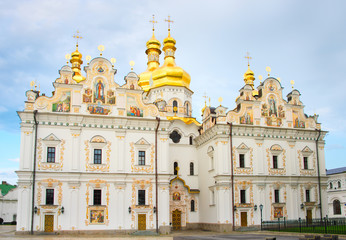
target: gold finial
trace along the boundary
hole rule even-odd
[[[268,72],[268,78],[270,75],[271,69],[268,65],[266,68],[267,74]]]
[[[77,42],[76,45],[78,48],[78,40],[83,38],[82,37],[81,35],[80,37],[80,32],[77,30],[75,35],[73,35],[73,38],[75,38]]]
[[[251,57],[250,56],[249,52],[247,52],[247,56],[246,54],[245,58],[248,59],[248,66],[250,66],[249,61],[251,61],[249,60],[253,58]]]
[[[260,80],[260,84],[262,84],[262,82],[263,76],[261,75],[259,75],[258,78]]]
[[[222,105],[223,98],[221,97],[219,97],[218,100],[220,104],[221,107]]]
[[[134,61],[130,61],[129,64],[131,67],[131,71],[133,71],[133,66],[134,68],[135,62]]]
[[[71,57],[71,55],[70,54],[66,54],[65,57],[66,61],[67,60],[66,64],[67,62],[67,66]]]
[[[210,104],[211,102],[211,98],[209,96],[209,107],[212,105]]]
[[[179,176],[179,171],[180,169],[177,165],[176,169],[177,173],[177,176]]]
[[[35,84],[35,81],[31,81],[30,84],[32,92],[33,90],[33,88]]]
[[[154,18],[150,21],[148,22],[151,22],[153,24],[153,28],[152,29],[154,33],[155,30],[155,24],[159,22],[155,21],[155,16],[153,13],[152,17]]]
[[[98,48],[98,49],[100,52],[100,56],[102,56],[102,52],[104,51],[105,47],[103,45],[99,45]]]
[[[112,67],[114,67],[115,62],[116,64],[116,59],[115,58],[111,58]]]
[[[279,77],[277,79],[281,84],[281,78]]]
[[[170,33],[170,23],[171,23],[175,22],[171,20],[169,15],[168,14],[168,19],[165,19],[166,22],[168,22],[168,30]]]
[[[88,65],[89,65],[91,58],[91,56],[89,54],[87,57],[86,55],[86,60]]]
[[[290,82],[292,86],[292,91],[294,88],[294,86],[295,82],[296,81],[292,80]]]
[[[208,96],[207,97],[206,92],[204,92],[204,96],[203,97],[205,100],[205,106],[207,106],[206,103]]]

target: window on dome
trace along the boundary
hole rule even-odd
[[[178,104],[176,100],[174,100],[173,103],[173,112],[176,113],[178,112]]]

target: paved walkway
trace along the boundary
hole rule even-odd
[[[199,239],[204,240],[243,240],[247,239],[254,240],[263,240],[269,237],[276,237],[277,240],[298,240],[299,236],[303,236],[305,234],[296,233],[274,232],[262,232],[258,231],[252,232],[242,232],[220,233],[205,231],[197,230],[199,231],[178,231],[168,235],[154,236],[143,236],[121,235],[117,236],[103,235],[82,235],[73,236],[67,235],[33,235],[35,236],[27,235],[15,235],[15,226],[0,225],[0,239],[9,239],[20,240],[26,239],[30,240],[35,239],[48,240],[65,239],[63,240],[89,239],[104,239],[121,240],[125,238],[130,238],[134,240],[195,240]],[[343,235],[338,238],[346,240],[346,235]]]

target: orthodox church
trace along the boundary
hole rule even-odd
[[[51,98],[34,89],[26,91],[25,109],[18,112],[21,122],[20,167],[18,171],[18,202],[17,233],[40,232],[66,232],[89,233],[102,231],[113,234],[149,230],[168,234],[171,230],[188,229],[203,229],[224,232],[247,226],[260,226],[262,220],[319,218],[327,213],[324,143],[325,132],[317,121],[317,115],[307,116],[298,90],[294,89],[284,98],[280,81],[270,75],[255,88],[254,75],[249,66],[244,75],[244,85],[240,88],[235,107],[230,110],[224,106],[205,106],[202,110],[202,123],[192,117],[192,98],[193,92],[190,88],[191,76],[175,63],[176,41],[168,30],[168,35],[163,41],[163,48],[154,34],[146,44],[147,70],[139,75],[132,71],[127,74],[124,85],[115,81],[114,59],[110,61],[101,56],[87,61],[82,72],[83,59],[77,45],[69,60],[72,66],[66,65],[59,70],[60,76],[53,82],[54,90]]]

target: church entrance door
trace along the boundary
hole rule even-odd
[[[241,212],[241,225],[242,227],[246,227],[247,225],[247,212]]]
[[[307,221],[309,224],[312,223],[312,210],[307,210],[307,216],[306,217]]]
[[[138,230],[146,230],[146,214],[138,214]]]
[[[45,215],[45,226],[44,231],[47,232],[53,232],[54,220],[54,215]]]
[[[181,230],[181,211],[177,210],[176,210],[172,212],[172,218],[173,226],[173,230]]]

